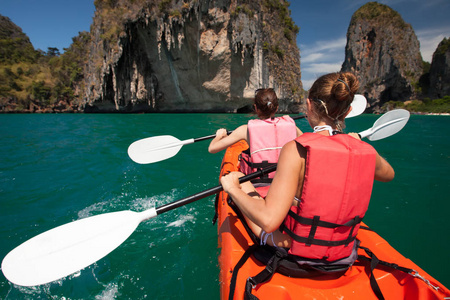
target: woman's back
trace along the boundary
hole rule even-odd
[[[284,117],[270,118],[264,120],[258,119],[250,120],[247,126],[249,150],[241,155],[240,171],[246,174],[254,173],[258,169],[265,168],[278,162],[278,158],[282,147],[288,142],[294,140],[297,136],[297,128],[294,120],[288,116],[282,116]],[[273,178],[275,171],[269,174],[268,178]]]
[[[252,149],[252,140],[256,143],[262,141],[264,148],[277,147],[282,146],[286,144],[276,138],[279,136],[284,137],[286,133],[280,131],[282,129],[277,130],[276,127],[280,119],[274,117],[278,109],[278,99],[276,94],[273,89],[269,88],[265,89],[259,89],[255,91],[254,105],[254,109],[259,119],[251,120],[246,124],[239,127],[229,135],[225,129],[220,129],[216,131],[216,136],[211,142],[208,149],[209,153],[216,153],[227,148],[240,140],[246,140]],[[281,122],[282,126],[287,129],[289,133],[286,134],[290,138],[282,140],[290,141],[302,133],[296,126],[294,121],[289,116],[283,116]],[[272,124],[270,126],[259,129],[259,125],[263,124],[262,126]],[[293,130],[296,133],[292,134]],[[264,153],[259,155],[264,155]]]
[[[300,146],[306,149],[306,165],[304,177],[308,179],[303,182],[300,204],[292,207],[288,217],[284,223],[286,231],[292,239],[291,254],[307,258],[334,261],[349,256],[353,247],[355,233],[368,208],[372,189],[375,170],[376,152],[372,146],[347,135],[343,134],[328,136],[315,133],[306,133],[295,140]],[[297,215],[302,218],[302,222],[296,222]],[[340,225],[334,227],[330,224]]]

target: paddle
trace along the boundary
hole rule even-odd
[[[352,109],[350,113],[345,117],[348,118],[349,118],[357,116],[363,113],[365,110],[367,106],[367,100],[363,95],[357,94],[356,94],[353,99],[352,103],[351,104]]]
[[[135,230],[141,222],[155,217],[163,213],[222,191],[222,186],[220,185],[188,197],[154,208],[149,209],[142,212],[122,211],[102,214],[75,221],[52,229],[34,237],[15,248],[3,259],[1,267],[4,275],[12,283],[22,286],[36,286],[54,281],[74,273],[92,264],[108,254],[124,242]],[[276,165],[240,178],[240,183],[245,182],[276,170]]]
[[[24,286],[33,286],[48,283],[72,274],[86,267],[107,255],[125,241],[135,230],[141,222],[155,217],[163,213],[222,191],[222,186],[219,185],[191,196],[154,208],[149,209],[142,212],[123,211],[101,214],[69,223],[47,231],[30,239],[9,252],[2,262],[2,270],[6,278],[14,284]],[[382,131],[385,136],[396,133],[404,126],[404,122],[393,122],[389,120],[389,125],[385,126],[378,126],[371,131],[361,132],[362,136],[369,136]],[[241,183],[261,176],[276,170],[276,165],[240,178]],[[392,111],[384,115],[397,113]]]
[[[147,164],[165,160],[174,156],[181,150],[182,146],[189,144],[214,138],[216,134],[197,138],[193,138],[181,141],[175,137],[168,135],[158,136],[137,140],[130,145],[128,149],[128,156],[135,162],[141,164]],[[352,110],[346,118],[354,117],[363,113],[367,105],[367,101],[365,97],[361,95],[355,95],[352,104]],[[293,117],[294,120],[299,119],[306,118],[306,115],[301,115]],[[228,134],[232,133],[228,130]]]
[[[394,134],[401,130],[405,126],[409,119],[410,115],[409,111],[402,109],[397,109],[388,112],[380,117],[374,124],[371,128],[359,133],[361,138],[368,137],[369,140],[373,141],[385,138]]]

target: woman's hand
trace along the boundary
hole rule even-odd
[[[208,150],[210,153],[216,153],[226,148],[228,146],[222,147],[220,146],[221,140],[228,136],[227,131],[226,129],[222,128],[221,128],[216,131],[216,135],[212,141],[210,143]]]
[[[221,177],[220,181],[223,188],[225,192],[229,193],[230,190],[234,188],[236,188],[240,189],[240,186],[239,179],[243,174],[240,172],[232,172],[228,174]]]
[[[248,141],[247,136],[247,125],[242,125],[228,135],[227,130],[223,128],[217,130],[215,138],[211,141],[208,150],[211,153],[216,153],[223,150],[241,140],[245,140]]]
[[[227,130],[223,128],[221,128],[216,131],[216,136],[215,138],[219,140],[227,136],[228,134],[227,135]]]

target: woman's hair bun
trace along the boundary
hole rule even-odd
[[[336,100],[341,101],[348,101],[352,100],[358,89],[356,77],[351,73],[339,73],[339,76],[334,83],[331,90],[331,93]]]

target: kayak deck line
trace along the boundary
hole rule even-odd
[[[370,285],[370,269],[367,262],[357,260],[353,266],[349,268],[345,274],[339,277],[328,275],[311,278],[294,278],[275,273],[270,280],[253,288],[253,295],[262,300],[269,299],[377,299]],[[450,299],[450,291],[435,279],[409,259],[402,255],[374,231],[360,229],[357,237],[361,242],[361,246],[368,248],[382,261],[390,262],[412,270],[410,275],[403,271],[389,268],[384,266],[379,266],[373,270],[373,274],[383,294],[386,299]],[[245,252],[253,243],[239,218],[227,202],[227,196],[226,192],[221,192],[218,197],[218,245],[221,249],[219,257],[220,273],[220,290],[221,300],[229,299],[230,283],[233,270],[237,263]],[[251,256],[239,270],[236,281],[234,299],[243,299],[247,278],[255,276],[264,269],[266,266]],[[240,141],[226,150],[221,167],[221,176],[232,171],[239,170],[238,155],[249,146],[245,141]],[[358,254],[365,255],[364,250],[359,249]]]

